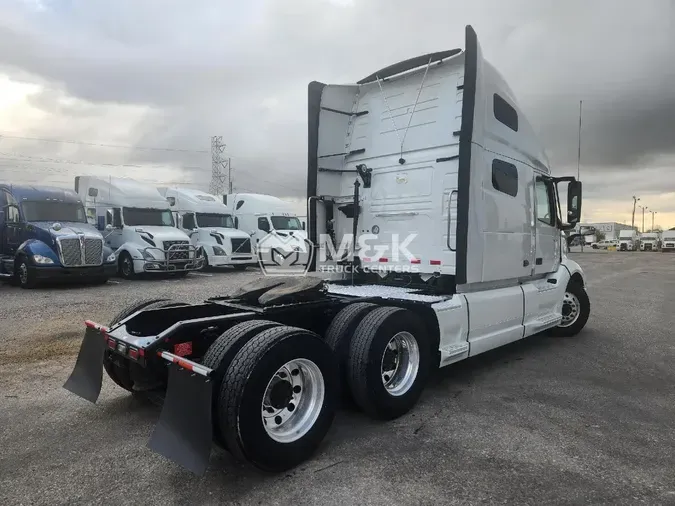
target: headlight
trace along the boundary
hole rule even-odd
[[[147,250],[143,250],[142,253],[143,257],[147,260],[156,260],[156,258]]]
[[[113,253],[107,257],[106,262],[109,263],[115,262],[116,258],[116,257],[115,253]]]
[[[43,255],[36,254],[32,256],[33,260],[36,264],[40,264],[44,265],[48,264],[52,264],[54,263],[52,259],[48,257],[43,256]]]
[[[214,255],[218,256],[222,256],[226,255],[225,251],[220,247],[218,246],[213,246],[213,249]]]

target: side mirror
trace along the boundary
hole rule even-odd
[[[111,224],[107,224],[105,227],[105,231],[108,231],[109,232],[113,230],[113,225]]]
[[[581,215],[582,193],[582,182],[574,180],[569,183],[567,194],[567,223],[570,225],[575,225],[579,222]]]
[[[303,220],[302,225],[302,229],[305,230],[306,230],[306,224]]]

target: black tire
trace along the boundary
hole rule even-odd
[[[118,271],[121,277],[125,279],[133,279],[137,276],[134,270],[133,260],[131,256],[128,252],[124,251],[120,255],[118,262]]]
[[[357,327],[351,342],[347,377],[354,400],[363,411],[374,418],[388,420],[400,417],[414,407],[421,395],[430,373],[433,355],[425,327],[416,314],[409,310],[391,307],[381,307],[368,313]],[[400,332],[408,332],[416,342],[419,355],[419,364],[416,376],[407,390],[395,396],[386,388],[382,378],[381,366],[387,346],[392,338]]]
[[[246,264],[237,264],[232,266],[233,267],[235,271],[244,271],[247,269],[248,265]]]
[[[222,380],[232,361],[241,348],[260,332],[273,327],[280,326],[280,323],[264,320],[252,320],[239,323],[224,332],[211,344],[203,358],[202,364],[214,370],[211,376],[213,387],[213,398],[212,417],[214,437],[217,443],[227,449],[227,444],[220,431],[220,424],[218,402]]]
[[[116,357],[113,353],[106,349],[104,353],[103,364],[104,369],[112,381],[122,388],[128,391],[133,392],[134,383],[131,376],[127,360],[120,357]],[[145,299],[132,304],[117,314],[110,322],[110,326],[113,326],[139,310],[163,307],[167,305],[175,304],[175,302],[165,299]]]
[[[219,404],[221,431],[227,443],[228,450],[237,458],[247,461],[259,469],[272,472],[278,472],[291,469],[307,459],[315,452],[331,426],[336,411],[338,387],[337,369],[332,351],[318,335],[303,329],[281,326],[265,330],[246,343],[235,357],[227,371],[221,386]],[[279,369],[290,361],[305,358],[317,367],[323,379],[324,395],[316,419],[309,429],[297,440],[290,442],[279,442],[268,434],[261,415],[263,399],[268,385]]]
[[[346,401],[350,401],[351,397],[348,385],[347,372],[350,348],[352,338],[357,327],[365,316],[370,312],[379,307],[371,303],[353,303],[343,308],[335,317],[330,324],[325,334],[325,341],[333,351],[335,355],[339,371],[341,393],[341,397]]]
[[[550,334],[556,337],[572,337],[576,335],[583,329],[587,322],[590,315],[590,301],[587,293],[584,287],[577,282],[570,280],[566,289],[566,295],[571,294],[578,300],[580,307],[578,308],[579,314],[572,324],[564,326],[557,326],[550,330]],[[563,313],[565,310],[566,301],[563,306]]]
[[[37,282],[34,270],[32,266],[27,262],[26,258],[21,257],[16,265],[15,275],[18,283],[21,288],[26,289],[31,289],[37,287]]]

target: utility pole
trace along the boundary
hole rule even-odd
[[[632,197],[634,202],[633,204],[633,208],[632,217],[631,226],[634,230],[634,222],[636,207],[636,203],[641,199],[634,196]]]
[[[581,149],[581,143],[582,121],[582,106],[583,102],[584,101],[580,100],[579,113],[579,118],[578,141],[578,171],[577,180],[580,180],[580,169]]]
[[[646,209],[647,211],[647,207],[645,206],[639,206],[642,210],[642,233],[646,232],[645,231],[645,226],[644,228],[645,223],[644,221],[645,213]]]
[[[212,176],[210,184],[209,193],[219,196],[222,196],[225,190],[225,178],[227,177],[225,173],[227,168],[229,174],[229,161],[226,161],[223,157],[225,146],[222,142],[222,136],[212,136],[211,141],[212,167]],[[231,183],[231,173],[230,175],[230,185]]]
[[[579,111],[579,118],[578,141],[578,165],[577,170],[578,168],[577,180],[580,180],[580,171],[581,149],[581,142],[582,120],[582,100],[580,100]],[[584,248],[585,238],[582,233],[581,240],[581,252],[583,253]],[[581,223],[581,216],[579,216],[579,223]],[[581,226],[580,231],[581,233]]]
[[[652,223],[651,232],[655,232],[654,223],[654,218],[657,213],[656,211],[651,211],[652,217]]]
[[[232,173],[231,158],[228,158],[228,194],[232,194],[233,192],[232,177]]]

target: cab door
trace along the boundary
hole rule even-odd
[[[547,177],[534,174],[535,200],[535,256],[534,275],[541,275],[556,271],[560,262],[560,245],[561,235],[557,226],[557,218],[554,186],[552,181]]]

